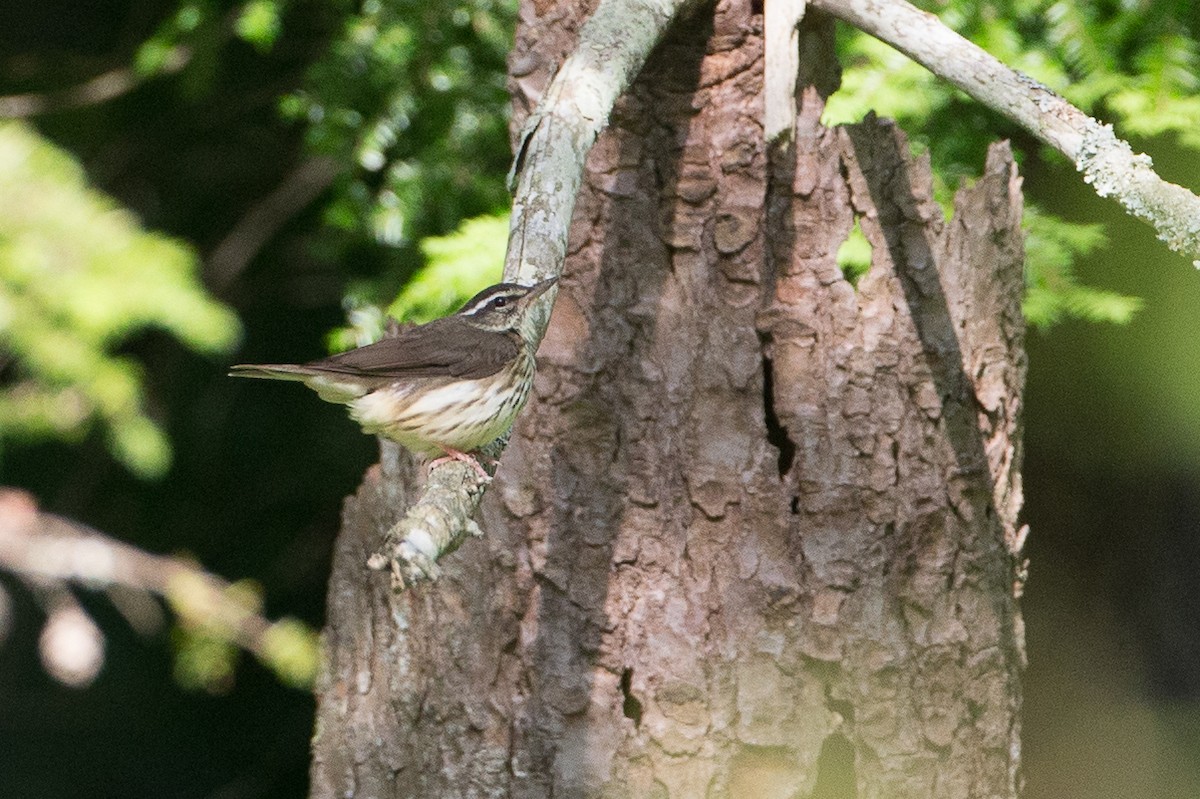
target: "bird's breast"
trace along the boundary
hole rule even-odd
[[[474,451],[506,432],[526,400],[531,383],[532,359],[521,358],[512,366],[486,378],[471,380],[445,378],[397,383],[373,391],[350,403],[351,416],[368,432],[385,436],[420,455],[436,454],[447,447],[463,451]]]

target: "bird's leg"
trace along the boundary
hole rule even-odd
[[[437,458],[429,463],[428,468],[431,470],[442,463],[456,460],[470,465],[485,482],[490,482],[492,478],[484,469],[478,458],[475,457],[468,453],[448,447],[442,446],[442,448],[447,455]]]

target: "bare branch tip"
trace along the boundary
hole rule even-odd
[[[441,570],[436,561],[402,543],[396,550],[394,557],[390,560],[391,570],[391,586],[393,593],[399,594],[421,582],[433,582],[440,578]]]

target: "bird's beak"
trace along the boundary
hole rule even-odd
[[[557,276],[549,278],[538,283],[531,287],[529,293],[522,299],[523,305],[527,306],[557,283],[559,278]]]

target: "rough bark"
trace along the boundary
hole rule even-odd
[[[389,457],[348,501],[334,562],[314,752],[314,797],[788,797],[839,793],[869,797],[1012,797],[1019,781],[1018,711],[1022,648],[1016,582],[1020,393],[1024,374],[1019,180],[1006,147],[993,148],[980,181],[959,193],[951,222],[932,200],[929,171],[891,124],[877,120],[830,131],[818,125],[822,93],[831,89],[829,22],[810,12],[801,28],[803,87],[792,145],[768,156],[762,137],[761,19],[744,3],[723,2],[676,27],[621,105],[595,149],[577,206],[565,277],[539,361],[535,395],[520,420],[479,516],[485,534],[442,562],[443,578],[394,597],[384,575],[366,573],[362,563],[415,491],[412,465]],[[564,53],[583,13],[573,4],[526,3],[514,63],[522,65],[521,101]],[[872,267],[855,288],[841,276],[835,253],[856,220],[873,246]]]

